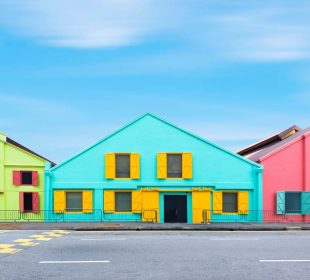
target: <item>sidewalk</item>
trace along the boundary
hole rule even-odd
[[[295,230],[310,230],[310,224],[302,223],[286,223],[288,224],[280,223],[226,223],[194,224],[183,224],[179,223],[175,224],[140,223],[86,223],[82,222],[78,223],[39,223],[41,222],[34,223],[28,222],[30,223],[0,223],[0,230],[41,230],[62,229],[80,231],[158,231],[174,231],[172,230],[181,231],[257,231],[272,231]]]

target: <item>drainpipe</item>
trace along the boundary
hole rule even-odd
[[[263,167],[258,167],[255,169],[256,175],[256,186],[255,191],[257,192],[257,196],[256,209],[254,209],[258,211],[259,218],[259,221],[262,222],[263,218],[263,188],[262,181]],[[261,213],[262,215],[259,214]]]
[[[51,188],[52,173],[51,170],[50,172],[51,164],[50,162],[46,162],[45,166],[44,175],[44,210],[50,211],[52,210],[51,205],[51,197],[52,199]],[[48,213],[49,215],[49,212],[45,212]],[[47,216],[49,216],[48,214]]]
[[[309,148],[307,144],[307,137],[308,136],[304,135],[302,140],[303,142],[303,191],[308,191],[308,188],[310,188],[309,178],[308,171],[309,173],[308,159],[309,155],[308,155],[310,152]]]

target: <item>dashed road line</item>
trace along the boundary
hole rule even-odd
[[[310,259],[301,259],[297,260],[299,259],[293,260],[283,260],[277,259],[279,260],[259,260],[259,262],[264,262],[275,263],[279,263],[283,262],[281,263],[294,262],[310,262]]]
[[[108,263],[111,261],[107,260],[103,260],[101,261],[41,261],[38,263],[43,264],[73,264],[90,263]]]

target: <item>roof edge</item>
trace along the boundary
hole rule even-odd
[[[51,163],[52,166],[54,166],[57,164],[40,155],[35,152],[24,146],[12,139],[8,137],[6,137],[6,142],[12,145],[25,151],[50,163]]]
[[[242,156],[238,154],[225,149],[205,139],[186,130],[163,119],[151,113],[148,112],[129,123],[123,126],[112,133],[108,135],[94,144],[83,150],[57,165],[51,168],[51,171],[53,171],[64,165],[80,155],[84,153],[98,145],[103,142],[120,132],[137,122],[147,116],[150,116],[160,121],[189,135],[214,147],[231,155],[241,160],[246,162],[259,168],[263,168],[262,167],[261,165]]]
[[[258,159],[260,160],[257,161],[261,162],[272,156],[276,154],[282,150],[299,141],[300,139],[305,138],[310,136],[310,131],[308,131],[303,134],[292,140],[276,149],[265,155]]]

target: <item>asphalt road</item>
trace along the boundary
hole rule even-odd
[[[204,279],[299,279],[310,279],[310,232],[304,232],[152,232],[79,232],[27,231],[14,231],[0,232],[0,279],[20,279],[25,280],[50,279],[65,280],[78,279]]]

